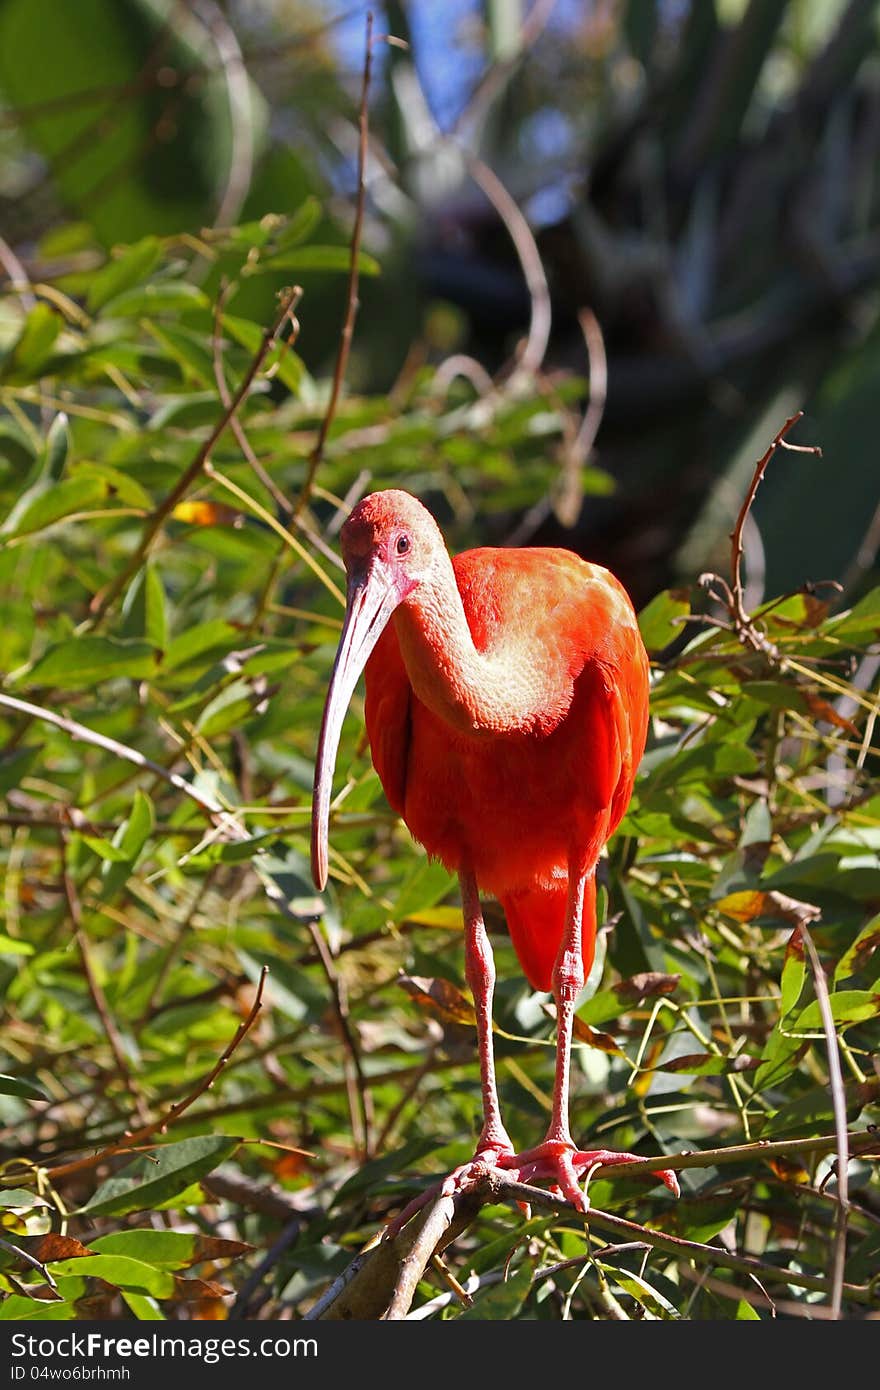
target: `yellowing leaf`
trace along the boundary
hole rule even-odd
[[[174,519],[196,526],[241,525],[243,520],[241,514],[233,508],[225,504],[201,500],[187,500],[177,504],[172,513]]]
[[[795,926],[816,920],[821,914],[821,909],[813,904],[792,898],[778,891],[743,890],[729,894],[714,905],[726,915],[742,922],[749,922],[760,917],[771,917],[791,922]]]
[[[448,1021],[473,1026],[475,1022],[475,1012],[472,1004],[460,990],[449,981],[439,977],[419,977],[401,976],[397,983],[413,998],[416,1004]]]

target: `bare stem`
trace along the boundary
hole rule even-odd
[[[732,582],[727,602],[733,627],[742,643],[755,651],[760,651],[775,660],[778,656],[776,650],[763,634],[758,630],[744,606],[741,564],[744,550],[743,533],[759,486],[769,463],[780,447],[821,456],[821,449],[817,446],[797,446],[786,443],[786,436],[803,415],[803,411],[799,410],[787,420],[779,430],[764,454],[755,465],[754,473],[731,535],[731,572]]]
[[[322,421],[316,443],[309,458],[307,470],[303,485],[293,510],[294,517],[299,517],[309,502],[317,472],[323,457],[329,431],[336,412],[347,365],[358,308],[359,261],[366,195],[366,167],[369,129],[368,100],[372,69],[373,23],[372,11],[367,13],[366,21],[365,53],[359,115],[358,179],[354,221],[350,246],[350,260],[346,311],[339,344],[328,406]]]
[[[110,1158],[130,1151],[158,1134],[162,1134],[203,1094],[210,1088],[255,1022],[262,1006],[262,998],[269,967],[263,966],[253,1004],[247,1017],[238,1028],[232,1040],[214,1066],[189,1094],[154,1120],[124,1134],[120,1139],[97,1152],[47,1170],[46,1177],[53,1183],[77,1173],[93,1169]]]
[[[847,1228],[849,1209],[848,1181],[849,1141],[847,1130],[846,1097],[841,1067],[839,1047],[825,975],[816,948],[806,924],[802,922],[799,927],[810,961],[815,988],[827,1044],[829,1079],[835,1123],[837,1158],[836,1170],[837,1182],[837,1210],[830,1304],[830,1315],[834,1320],[841,1317],[846,1255]]]

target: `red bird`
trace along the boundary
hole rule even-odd
[[[328,818],[332,776],[344,715],[361,671],[366,669],[366,722],[372,757],[387,797],[417,840],[460,879],[466,938],[466,975],[476,1008],[484,1120],[473,1160],[447,1177],[441,1192],[464,1191],[494,1165],[522,1179],[547,1178],[582,1211],[588,1209],[578,1178],[594,1165],[628,1161],[635,1155],[579,1150],[571,1138],[568,1114],[570,1051],[576,998],[592,962],[595,942],[595,871],[600,852],[626,810],[646,738],[648,715],[648,662],[631,601],[611,573],[562,549],[474,549],[451,559],[435,520],[415,498],[394,489],[364,497],[341,530],[347,577],[347,612],[324,711],[316,763],[312,826],[312,872],[319,890],[326,884]],[[480,904],[480,888],[499,897],[524,974],[536,990],[553,990],[557,1011],[557,1057],[551,1123],[542,1144],[517,1155],[502,1122],[495,1078],[491,1017],[495,969]],[[677,1194],[676,1176],[665,1170],[655,1175]],[[423,1196],[396,1219],[395,1230],[423,1203]]]

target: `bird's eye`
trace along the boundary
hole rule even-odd
[[[405,534],[401,534],[398,538],[396,545],[396,550],[398,555],[404,555],[410,550],[411,544],[409,536]]]

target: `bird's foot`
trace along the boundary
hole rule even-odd
[[[431,1202],[442,1197],[455,1197],[475,1188],[493,1172],[508,1168],[508,1160],[517,1158],[511,1147],[493,1146],[478,1150],[470,1161],[457,1167],[445,1178],[411,1200],[386,1226],[383,1233],[384,1239],[393,1239],[413,1216]]]
[[[586,1178],[588,1184],[594,1170],[600,1167],[622,1165],[638,1160],[640,1156],[632,1153],[604,1150],[579,1150],[572,1143],[559,1139],[546,1139],[540,1145],[517,1154],[511,1148],[494,1147],[478,1151],[470,1162],[459,1166],[443,1180],[415,1198],[385,1227],[385,1239],[393,1239],[414,1214],[437,1197],[454,1197],[479,1185],[493,1170],[502,1172],[517,1181],[528,1183],[548,1180],[551,1192],[565,1197],[582,1213],[589,1211],[589,1200],[580,1180]],[[677,1198],[681,1191],[675,1172],[668,1168],[638,1174],[647,1181],[660,1180]]]
[[[539,1146],[515,1155],[501,1155],[498,1165],[522,1182],[549,1181],[551,1190],[565,1197],[584,1213],[589,1209],[589,1202],[581,1182],[584,1177],[588,1184],[594,1170],[603,1166],[612,1166],[637,1161],[640,1156],[632,1153],[604,1150],[579,1150],[570,1142],[560,1139],[545,1139]],[[660,1180],[677,1197],[681,1194],[674,1170],[662,1169],[641,1175],[648,1180]]]

